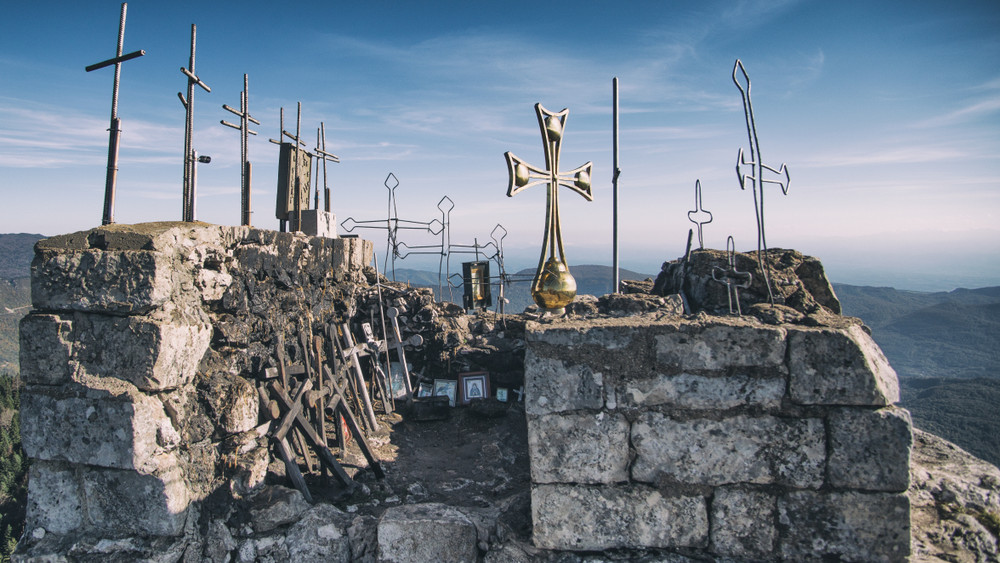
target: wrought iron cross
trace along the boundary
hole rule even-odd
[[[251,222],[251,167],[248,157],[248,135],[258,135],[255,131],[249,129],[249,123],[260,125],[259,121],[250,116],[248,105],[248,75],[244,73],[244,85],[241,94],[240,111],[238,111],[224,103],[222,108],[240,117],[240,125],[235,125],[224,120],[220,120],[221,124],[241,131],[241,211],[241,225],[250,226]]]
[[[739,152],[736,169],[741,189],[745,189],[746,182],[750,179],[753,191],[758,234],[758,265],[762,273],[771,304],[775,302],[770,280],[769,267],[766,263],[767,248],[764,225],[764,184],[778,184],[786,196],[790,180],[788,171],[784,163],[777,169],[763,164],[750,95],[750,79],[741,61],[737,58],[733,71],[732,77],[737,89],[741,90],[751,154],[748,161],[741,147]],[[764,179],[765,173],[770,173],[784,179]],[[749,173],[742,166],[750,166]],[[740,80],[738,73],[742,76],[745,86]]]
[[[735,257],[735,246],[733,236],[727,237],[727,249],[728,269],[713,267],[712,272],[712,279],[727,286],[727,296],[729,304],[729,312],[733,315],[733,303],[735,300],[737,315],[742,316],[738,288],[749,288],[752,281],[752,274],[748,272],[742,272],[737,269]],[[716,275],[721,273],[721,277]]]
[[[548,183],[546,221],[540,258],[532,286],[532,297],[539,306],[549,312],[559,313],[574,299],[576,292],[576,282],[570,273],[566,262],[561,233],[559,210],[558,187],[562,185],[578,193],[589,201],[593,200],[591,183],[592,161],[566,173],[558,172],[562,138],[569,109],[554,113],[547,110],[538,102],[535,108],[544,146],[546,161],[546,169],[541,169],[526,163],[509,151],[505,153],[509,173],[508,198],[527,188],[542,183]]]
[[[704,249],[703,234],[703,225],[713,222],[713,216],[711,212],[704,210],[702,202],[702,188],[699,180],[696,180],[695,193],[695,209],[689,211],[687,215],[689,220],[697,225],[699,245],[701,249]],[[707,214],[707,219],[702,220]]]
[[[320,126],[317,131],[317,145],[314,150],[318,160],[322,160],[322,164],[324,195],[324,211],[330,213],[330,191],[327,181],[327,161],[331,161],[335,163],[340,163],[339,157],[333,154],[326,152],[325,137],[325,123],[321,121]],[[319,210],[319,162],[317,162],[316,187],[314,208]]]
[[[123,55],[124,32],[127,8],[127,3],[122,3],[121,6],[116,57],[85,67],[86,73],[108,66],[114,65],[115,69],[114,76],[111,114],[109,132],[109,143],[106,186],[102,224],[106,225],[114,222],[114,207],[117,176],[118,149],[121,131],[121,122],[117,115],[121,63],[145,55],[145,50],[139,50]]]
[[[195,73],[196,39],[196,24],[191,24],[191,43],[189,63],[189,68],[180,67],[180,71],[187,77],[187,95],[177,94],[186,110],[184,160],[182,221],[194,222],[196,214],[195,206],[196,198],[196,164],[199,160],[206,163],[211,161],[207,156],[199,159],[192,148],[194,91],[194,86],[198,85],[207,92],[211,92],[210,87],[200,80]]]

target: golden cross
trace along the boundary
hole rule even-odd
[[[562,185],[578,193],[589,201],[593,200],[591,184],[592,161],[561,175],[559,171],[559,162],[562,138],[568,113],[568,108],[554,114],[537,103],[535,109],[545,148],[546,169],[541,169],[528,164],[509,151],[505,153],[509,175],[508,198],[531,186],[548,183],[547,197],[546,220],[542,247],[538,266],[532,285],[532,297],[541,308],[549,312],[560,313],[576,297],[576,282],[570,273],[566,262],[561,233],[558,194],[558,187]]]

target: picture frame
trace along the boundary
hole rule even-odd
[[[458,380],[434,379],[433,396],[447,396],[449,400],[449,406],[453,407],[456,406],[458,385]]]
[[[470,372],[460,373],[458,382],[459,392],[459,400],[460,404],[466,405],[475,399],[484,399],[490,397],[489,374],[484,370],[479,372]]]
[[[420,382],[417,393],[417,398],[423,398],[432,397],[434,394],[434,388],[432,383],[424,382]]]
[[[501,402],[508,402],[508,389],[503,387],[498,387],[496,390],[496,399]]]

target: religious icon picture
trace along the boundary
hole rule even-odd
[[[430,383],[422,382],[419,384],[417,396],[420,398],[424,398],[433,396],[433,385]]]
[[[468,372],[459,374],[460,404],[468,404],[475,399],[482,399],[490,397],[490,393],[488,372],[483,371],[481,372]]]
[[[456,380],[434,379],[433,396],[447,396],[449,399],[449,406],[456,407],[457,391],[458,382]]]
[[[508,402],[508,389],[501,387],[502,388],[497,388],[496,393],[496,397],[498,401],[503,402]]]

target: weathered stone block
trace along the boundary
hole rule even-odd
[[[639,485],[594,487],[566,485],[539,485],[532,488],[533,543],[539,548],[564,550],[589,551],[631,547],[665,548],[686,547],[702,547],[707,543],[709,528],[705,499],[700,496],[663,497],[657,490]]]
[[[127,535],[146,535],[173,536],[180,535],[183,531],[190,499],[181,468],[174,466],[165,468],[152,475],[143,475],[134,471],[81,468],[80,472],[83,481],[89,526],[99,533],[122,536]]]
[[[76,344],[71,320],[58,315],[31,313],[21,319],[19,332],[20,346],[19,352],[21,376],[26,385],[57,385],[71,381],[75,364],[71,362]]]
[[[664,477],[691,484],[718,485],[737,483],[774,484],[817,488],[822,484],[826,458],[826,442],[823,421],[819,419],[787,419],[768,416],[756,417],[741,415],[720,420],[700,419],[677,421],[658,413],[643,413],[632,426],[632,443],[636,451],[636,459],[632,468],[632,479],[654,484]]]
[[[780,406],[786,387],[786,379],[782,377],[756,377],[748,375],[719,376],[712,377],[683,373],[676,375],[660,375],[646,379],[629,379],[623,383],[619,399],[621,406],[639,408],[663,405],[684,409],[727,409],[739,406],[749,405],[767,408]]]
[[[85,515],[82,488],[71,466],[64,463],[33,460],[29,469],[25,531],[30,534],[37,528],[43,528],[47,533],[66,534],[83,526]]]
[[[339,238],[334,241],[332,262],[330,266],[335,280],[340,281],[348,279],[351,272],[360,273],[367,265],[371,263],[374,250],[374,242],[358,238]]]
[[[162,306],[170,297],[172,289],[171,276],[173,270],[168,258],[159,253],[147,251],[107,251],[91,249],[85,250],[37,254],[33,264],[32,287],[32,302],[35,309],[47,310],[101,312],[120,314],[141,314]]]
[[[169,466],[174,463],[172,455],[165,452],[158,442],[158,437],[175,432],[159,401],[140,392],[127,383],[114,380],[104,380],[111,385],[103,389],[93,387],[85,396],[62,396],[43,389],[27,388],[21,396],[21,430],[24,450],[30,458],[52,461],[63,461],[109,468],[130,469],[145,473],[153,473],[165,464]]]
[[[730,324],[712,324],[704,327],[697,325],[682,325],[680,331],[656,335],[656,362],[661,367],[684,371],[701,370],[719,371],[728,369],[749,367],[782,369],[785,355],[785,333],[783,329],[770,327]]]
[[[253,383],[241,377],[225,373],[216,373],[209,376],[199,377],[197,383],[199,399],[208,407],[208,415],[223,433],[234,434],[249,431],[257,425],[259,405],[259,399],[256,388]]]
[[[627,348],[633,343],[637,326],[649,326],[648,320],[633,325],[620,323],[610,326],[604,326],[600,324],[583,322],[569,323],[553,327],[532,323],[526,324],[526,340],[531,344],[536,343],[565,348],[577,348],[581,349],[600,348],[607,350],[619,350]]]
[[[128,381],[145,390],[165,390],[189,383],[210,343],[212,331],[207,321],[195,316],[168,315],[163,313],[138,317],[123,317],[78,313],[69,315],[27,315],[22,325],[21,339],[22,345],[21,360],[27,383],[50,385],[81,381],[88,376],[116,378]]]
[[[890,407],[874,411],[867,409],[845,408],[832,411],[829,416],[830,454],[828,465],[828,481],[834,487],[874,491],[905,492],[909,485],[910,454],[912,446],[912,427],[909,413],[903,409]]]
[[[344,512],[329,504],[318,504],[307,511],[288,531],[285,539],[290,561],[303,562],[348,562],[352,560],[349,535],[347,530],[352,519]]]
[[[476,562],[478,557],[477,531],[472,521],[456,508],[436,503],[396,506],[388,509],[381,518],[378,525],[378,551],[377,560],[381,563],[420,563],[432,561],[443,563]]]
[[[629,423],[622,414],[601,413],[559,414],[528,418],[528,441],[532,480],[536,483],[570,482],[577,483],[600,483],[609,484],[628,480],[629,450]]]
[[[877,345],[860,326],[854,325],[847,329],[823,328],[817,329],[789,328],[790,381],[789,388],[791,399],[801,404],[888,406],[899,401],[899,386],[896,374]]]
[[[63,463],[33,460],[30,471],[26,529],[44,528],[49,533],[65,534],[80,530],[88,530],[100,535],[120,536],[127,535],[151,535],[172,536],[181,534],[187,514],[189,499],[180,469],[175,466],[163,470],[154,475],[141,475],[132,471],[101,469]]]
[[[296,521],[309,509],[310,505],[298,490],[275,485],[267,487],[253,496],[250,509],[251,525],[255,532],[264,533],[279,527]]]
[[[909,501],[905,494],[843,492],[845,493],[822,493],[811,491],[796,491],[779,498],[777,504],[779,523],[783,530],[779,542],[779,552],[782,559],[795,561],[836,559],[844,561],[887,562],[906,561],[910,553],[910,518]]]
[[[602,373],[593,371],[590,366],[583,364],[568,364],[562,360],[538,356],[529,346],[525,354],[525,411],[532,416],[581,409],[601,409],[604,405],[604,389]]]
[[[720,487],[715,490],[711,505],[711,551],[718,555],[743,559],[763,559],[771,556],[777,539],[776,518],[776,500],[774,496],[766,492],[738,487]]]

